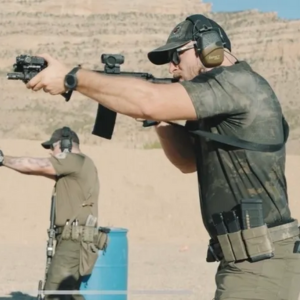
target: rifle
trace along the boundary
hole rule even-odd
[[[44,282],[45,283],[47,279],[48,270],[52,260],[53,254],[53,242],[55,238],[55,224],[54,226],[55,220],[55,194],[53,194],[52,197],[51,201],[50,220],[50,226],[48,230],[47,229],[48,237],[46,255],[47,256],[46,263],[45,273]],[[37,297],[38,300],[42,300],[43,281],[41,280],[40,279],[38,287],[39,293]]]
[[[120,70],[120,65],[124,63],[125,59],[122,54],[101,54],[101,62],[105,65],[103,70],[93,70],[94,72],[103,73],[109,75],[118,75],[136,77],[155,83],[163,84],[176,82],[179,80],[172,78],[155,78],[152,74],[144,72],[124,72]],[[15,72],[7,73],[7,80],[22,80],[25,84],[41,71],[47,67],[47,62],[42,57],[32,56],[23,54],[16,57],[16,62],[13,66]],[[117,114],[117,113],[99,104],[98,107],[96,117],[92,134],[108,139],[111,139],[114,130]],[[157,124],[155,121],[143,120],[143,127],[148,127]],[[62,94],[66,101],[69,101],[72,95],[72,91],[68,91],[67,93]]]

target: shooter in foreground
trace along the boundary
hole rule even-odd
[[[155,127],[167,158],[183,173],[198,172],[199,194],[203,222],[211,238],[207,255],[207,262],[219,261],[219,265],[217,270],[215,300],[235,299],[298,300],[300,288],[300,246],[298,221],[293,219],[289,208],[285,171],[285,144],[288,134],[288,125],[284,119],[281,107],[276,95],[266,80],[252,69],[247,62],[236,59],[231,52],[231,43],[226,33],[216,22],[201,15],[196,15],[188,18],[176,26],[171,32],[166,44],[148,53],[149,60],[156,65],[168,64],[170,73],[175,77],[180,79],[180,83],[162,84],[158,85],[147,81],[119,76],[110,76],[75,67],[71,69],[47,54],[43,55],[49,66],[29,81],[26,86],[34,91],[42,90],[53,95],[58,95],[69,90],[74,90],[94,100],[113,111],[135,118],[162,121],[187,120],[185,128],[172,125],[162,122]],[[215,134],[224,141],[217,144],[210,139],[202,138],[203,131]],[[238,140],[239,146],[229,146],[228,141],[234,138]],[[254,151],[247,149],[249,145],[245,140],[253,143]],[[199,135],[191,135],[191,129],[198,130]]]
[[[88,231],[96,232],[98,213],[99,179],[96,167],[91,159],[80,151],[78,135],[68,127],[64,127],[54,131],[49,141],[42,143],[42,146],[46,149],[50,149],[51,156],[47,158],[17,157],[8,156],[7,154],[0,151],[0,165],[24,174],[42,176],[55,180],[55,184],[52,196],[54,200],[51,212],[51,221],[50,231],[54,231],[49,239],[47,250],[47,260],[44,290],[49,291],[57,290],[72,291],[80,290],[81,276],[90,274],[98,256],[97,249],[105,246],[97,244],[97,237],[95,233],[96,239],[90,240],[84,239],[83,232],[84,229],[88,236]],[[63,295],[51,296],[46,293],[45,299],[76,299],[81,300],[85,298],[80,295],[67,296]],[[55,254],[52,256],[53,238],[56,240]],[[83,251],[85,255],[79,255]],[[87,260],[80,260],[83,258]]]

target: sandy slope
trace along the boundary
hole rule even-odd
[[[214,274],[217,264],[206,264],[205,258],[207,235],[203,228],[199,208],[196,181],[196,175],[185,175],[176,170],[165,158],[161,150],[139,150],[123,149],[109,143],[102,147],[85,146],[81,148],[94,159],[98,167],[101,183],[100,213],[103,225],[129,228],[129,290],[133,292],[139,290],[152,290],[153,295],[148,295],[146,299],[211,299],[214,291]],[[11,292],[20,292],[13,295],[13,299],[31,299],[27,294],[35,295],[38,280],[42,277],[45,263],[46,231],[49,221],[50,195],[53,183],[47,179],[23,175],[4,168],[0,170],[1,191],[0,198],[1,207],[0,230],[1,245],[0,300],[8,299]],[[299,185],[296,174],[300,173],[300,158],[295,156],[289,156],[287,160],[287,175],[291,205],[294,217],[300,218],[300,206],[298,202]],[[22,140],[1,140],[1,149],[10,155],[21,155],[42,156],[47,155],[38,142]],[[172,290],[191,290],[194,294],[170,294]],[[132,293],[129,298],[134,299],[143,297]],[[155,295],[154,290],[159,291],[166,290],[164,294]]]

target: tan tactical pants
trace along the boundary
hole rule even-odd
[[[79,273],[79,258],[80,244],[78,241],[66,240],[62,240],[57,246],[50,267],[49,267],[47,279],[45,285],[45,290],[70,290],[74,291],[79,290],[81,277]],[[48,295],[46,294],[44,300],[84,300],[84,297],[81,295]]]
[[[215,277],[217,288],[214,300],[259,300],[297,300],[300,292],[300,253],[293,253],[294,242],[299,239],[295,237],[275,243],[275,254],[273,258],[253,263],[246,261],[238,263],[231,263],[221,262],[218,269]]]

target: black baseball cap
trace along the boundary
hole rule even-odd
[[[54,131],[51,136],[49,140],[42,143],[41,145],[46,149],[50,149],[51,145],[52,145],[57,142],[61,140],[62,139],[63,127]],[[70,136],[72,139],[72,141],[78,144],[79,144],[79,138],[77,134],[74,131],[70,130]]]
[[[182,22],[176,25],[170,34],[165,45],[155,49],[148,53],[148,58],[153,64],[160,65],[165,64],[171,62],[168,54],[170,50],[174,50],[177,48],[181,47],[189,42],[193,40],[193,34],[194,24],[190,21],[186,19]],[[197,27],[202,24],[207,24],[207,19],[211,23],[212,27],[220,30],[226,48],[231,52],[231,43],[227,35],[221,26],[214,21],[208,18],[203,15],[197,15],[198,20]]]

